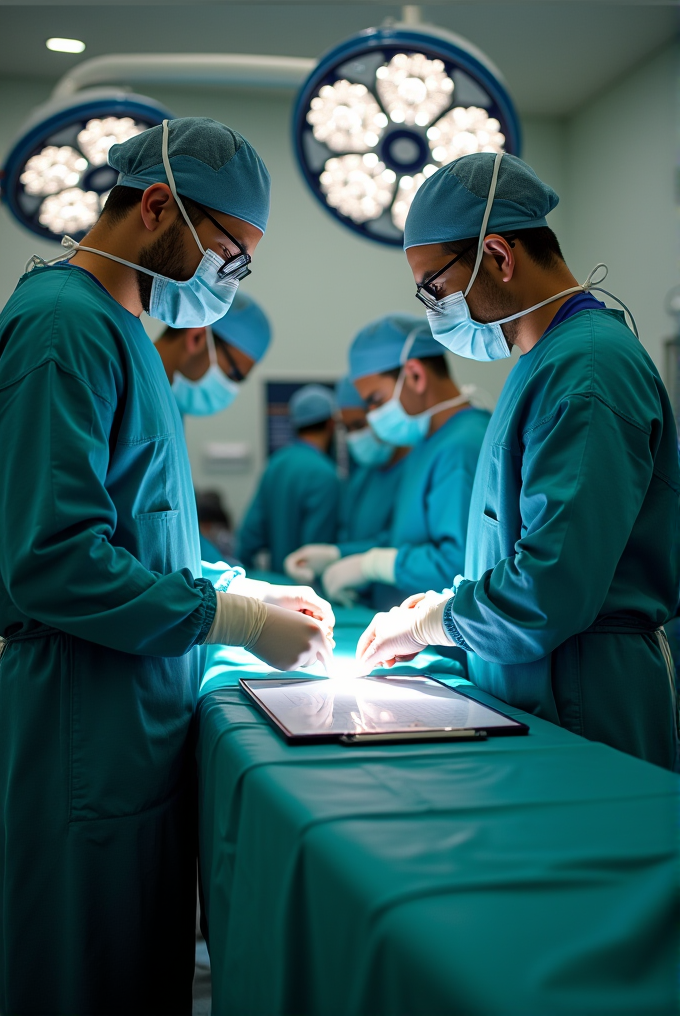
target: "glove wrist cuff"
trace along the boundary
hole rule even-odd
[[[444,626],[444,613],[448,600],[444,600],[425,610],[418,611],[413,626],[413,634],[417,641],[426,646],[445,646],[454,644]]]
[[[267,607],[260,600],[250,596],[230,592],[226,593],[218,591],[215,615],[206,639],[206,644],[220,644],[243,647],[249,649],[254,645],[261,633],[267,618]]]
[[[361,562],[361,572],[367,582],[376,581],[391,585],[395,585],[395,566],[398,552],[397,548],[388,548],[376,547],[364,553]]]

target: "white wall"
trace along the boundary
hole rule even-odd
[[[341,376],[348,344],[356,330],[371,319],[394,310],[418,312],[413,282],[402,252],[366,242],[335,223],[313,199],[296,168],[290,138],[291,97],[231,91],[157,88],[149,91],[178,115],[207,115],[228,123],[251,140],[269,167],[273,180],[272,213],[267,234],[257,251],[253,274],[244,287],[262,303],[274,323],[275,339],[267,358],[252,374],[234,406],[215,418],[188,420],[187,436],[196,485],[221,489],[237,517],[243,513],[264,460],[264,379]],[[673,205],[675,51],[668,48],[567,122],[545,118],[524,118],[524,157],[563,198],[550,220],[578,277],[583,279],[597,259],[609,262],[611,287],[633,305],[644,339],[658,360],[661,337],[668,330],[662,307],[663,295],[676,280],[675,225]],[[26,259],[34,252],[46,253],[53,249],[19,228],[3,209],[0,213],[0,304],[8,298]],[[31,107],[48,97],[45,83],[0,79],[0,159]],[[234,475],[206,473],[201,449],[207,441],[247,441],[253,449],[252,468]],[[453,368],[459,381],[477,383],[496,398],[511,363],[479,364],[457,358]],[[150,334],[159,331],[151,321]]]
[[[151,93],[177,115],[207,115],[228,123],[251,140],[267,164],[273,177],[272,212],[266,236],[257,251],[253,274],[244,286],[264,307],[274,324],[274,341],[266,360],[254,370],[234,406],[217,417],[187,420],[187,436],[196,486],[220,488],[238,517],[248,501],[264,460],[264,379],[339,377],[346,369],[346,349],[356,331],[370,319],[395,310],[419,313],[412,278],[402,251],[378,246],[351,234],[326,214],[309,193],[296,166],[290,138],[291,96],[229,91],[157,88]],[[4,208],[0,214],[0,302],[7,300],[27,258],[33,253],[56,253],[59,246],[41,242],[15,224]],[[31,108],[48,97],[46,85],[0,78],[0,157],[4,156],[12,138]],[[525,123],[525,155],[558,191],[562,188],[562,133],[560,127],[547,119]],[[206,441],[247,441],[254,451],[251,469],[230,475],[205,472],[202,450]],[[479,365],[459,358],[453,368],[460,382],[476,382],[497,398],[510,364]],[[160,331],[155,322],[147,322],[152,336]]]
[[[567,259],[580,282],[599,260],[607,263],[610,273],[605,286],[628,304],[636,319],[642,341],[663,373],[663,340],[672,332],[672,323],[664,309],[664,297],[678,281],[678,219],[674,190],[678,136],[678,93],[680,46],[670,45],[626,75],[624,79],[589,103],[565,125],[565,176],[568,199],[565,244]]]

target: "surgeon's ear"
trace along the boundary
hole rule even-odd
[[[146,189],[143,193],[141,201],[141,216],[143,223],[147,230],[154,232],[167,223],[170,213],[174,219],[174,213],[176,209],[176,203],[168,185],[161,183],[156,183]]]
[[[504,238],[499,235],[492,234],[485,238],[483,249],[485,253],[491,255],[496,264],[496,269],[494,273],[499,280],[505,282],[509,282],[513,277],[516,265],[514,247]],[[489,267],[493,272],[493,264]]]
[[[199,354],[206,348],[207,338],[206,327],[197,327],[195,328],[187,328],[184,336],[185,350],[188,356],[193,356]]]
[[[420,395],[424,394],[427,386],[427,373],[426,369],[420,360],[414,359],[406,361],[405,368],[405,382],[411,390]]]

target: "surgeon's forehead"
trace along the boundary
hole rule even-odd
[[[406,252],[407,259],[418,284],[435,270],[443,265],[446,261],[451,259],[451,254],[445,251],[443,244],[439,243],[432,243],[408,248]]]
[[[206,205],[207,211],[230,233],[244,245],[249,252],[251,248],[255,247],[263,235],[262,230],[240,218],[221,211],[212,209]]]
[[[382,395],[387,391],[393,389],[396,384],[395,379],[389,375],[379,373],[375,373],[358,379],[353,382],[359,393],[365,401],[370,402],[373,395]]]

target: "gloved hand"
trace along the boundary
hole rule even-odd
[[[329,566],[323,573],[322,582],[324,590],[329,598],[345,604],[356,599],[354,590],[374,581],[379,581],[389,584],[394,584],[394,574],[396,558],[398,552],[396,548],[384,548],[378,547],[361,554],[349,555]]]
[[[322,663],[327,671],[335,644],[330,635],[325,633],[320,623],[314,618],[294,610],[266,604],[267,615],[259,636],[250,648],[251,652],[265,663],[279,670],[295,670],[313,665],[318,661]]]
[[[322,576],[322,583],[324,591],[330,600],[336,601],[344,606],[350,606],[357,598],[356,589],[366,585],[368,581],[362,572],[362,564],[365,554],[353,554],[345,557],[327,567]]]
[[[335,619],[331,605],[314,591],[311,587],[278,585],[251,579],[245,576],[239,576],[230,583],[229,592],[252,597],[262,602],[290,610],[308,614],[321,622],[331,633],[335,623]]]
[[[328,670],[328,664],[335,644],[330,634],[325,632],[320,622],[304,613],[265,603],[254,597],[218,591],[215,617],[205,642],[211,644],[217,643],[233,646],[242,646],[253,653],[270,666],[284,671],[309,666],[320,660]]]
[[[284,561],[284,569],[286,574],[297,581],[308,583],[312,582],[314,578],[322,574],[325,569],[340,558],[340,551],[337,546],[330,544],[309,544],[301,547],[289,554]]]
[[[374,667],[380,664],[392,667],[395,663],[410,660],[429,645],[453,645],[443,626],[443,613],[450,596],[450,589],[440,594],[419,594],[408,598],[402,606],[393,608],[387,613],[378,613],[360,638],[357,647],[356,655],[363,668]]]

